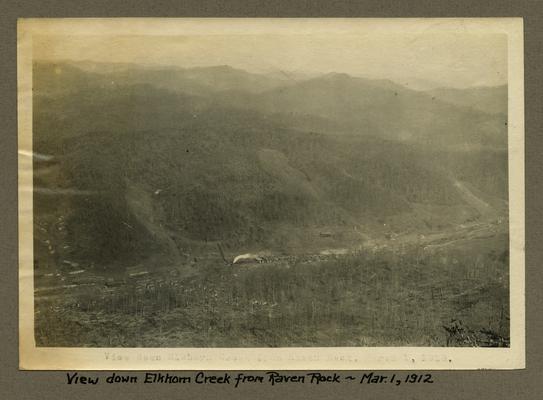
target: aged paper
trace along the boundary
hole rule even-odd
[[[517,18],[462,19],[115,19],[23,19],[18,26],[20,368],[25,369],[139,370],[466,369],[524,369],[524,141],[522,20]]]

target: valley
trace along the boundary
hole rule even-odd
[[[386,80],[370,80],[337,73],[289,81],[226,67],[145,69],[141,67],[39,62],[34,65],[34,231],[36,340],[39,346],[146,347],[388,346],[508,346],[509,272],[506,116],[497,97],[504,88],[472,91],[415,91]],[[231,263],[241,254],[257,254],[258,261]]]

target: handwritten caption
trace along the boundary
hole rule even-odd
[[[237,388],[243,385],[269,385],[274,386],[288,383],[318,385],[326,385],[346,383],[354,383],[370,385],[378,384],[383,385],[428,384],[434,383],[433,376],[429,374],[405,373],[401,374],[393,373],[384,375],[373,372],[368,372],[357,374],[347,374],[312,372],[308,372],[304,374],[287,374],[273,371],[254,374],[244,373],[232,373],[226,372],[215,374],[200,372],[182,375],[160,372],[146,372],[138,374],[123,374],[114,372],[105,377],[84,375],[78,372],[66,373],[66,384],[70,385],[127,384],[186,384],[209,385],[230,385]]]

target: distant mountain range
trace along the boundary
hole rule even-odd
[[[130,65],[103,65],[39,62],[34,65],[34,152],[51,155],[58,165],[56,174],[35,174],[37,186],[76,189],[85,195],[56,199],[36,193],[35,208],[39,221],[61,216],[66,220],[69,249],[62,251],[66,257],[102,263],[162,253],[174,258],[210,251],[219,243],[232,251],[267,249],[278,252],[293,252],[325,244],[329,246],[359,242],[386,233],[407,231],[426,232],[485,217],[484,213],[503,215],[507,198],[507,118],[502,105],[507,88],[442,89],[429,92],[415,91],[387,80],[370,80],[337,73],[306,79],[251,73],[225,66],[205,68],[147,68]],[[473,197],[491,206],[488,211],[481,211]],[[46,251],[37,233],[37,251]],[[330,238],[318,238],[321,231],[333,232]]]
[[[207,105],[255,110],[288,121],[289,125],[305,129],[317,129],[326,132],[384,136],[394,139],[456,145],[460,144],[489,145],[503,147],[506,143],[506,107],[507,101],[506,88],[438,89],[428,92],[421,92],[405,88],[388,80],[372,80],[352,77],[346,74],[334,73],[306,80],[281,79],[267,75],[259,75],[226,66],[187,69],[171,68],[167,69],[157,68],[148,69],[125,65],[106,68],[107,73],[85,72],[69,64],[37,64],[35,72],[39,78],[35,93],[55,96],[62,92],[86,89],[111,89],[121,86],[145,84],[158,88],[206,99]],[[97,71],[98,67],[85,66],[87,70]]]

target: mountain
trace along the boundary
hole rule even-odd
[[[143,68],[139,66],[115,66],[104,69],[109,73],[86,72],[70,64],[37,63],[34,69],[36,77],[35,95],[57,95],[63,91],[88,89],[105,90],[116,90],[124,86],[143,85],[197,97],[213,106],[255,110],[271,117],[276,121],[282,120],[286,126],[304,130],[338,134],[351,133],[384,137],[396,140],[443,146],[489,146],[505,148],[507,141],[506,115],[483,112],[472,105],[477,97],[494,98],[506,103],[506,88],[500,92],[483,94],[482,89],[465,90],[447,89],[449,95],[412,90],[388,80],[373,80],[353,77],[346,74],[332,73],[309,79],[296,80],[292,77],[280,79],[269,74],[255,74],[225,66],[186,69],[174,68]],[[91,68],[85,64],[86,69],[96,71],[98,67]]]
[[[469,107],[476,110],[491,114],[500,114],[507,115],[508,99],[508,87],[505,85],[493,87],[476,87],[463,89],[445,88],[439,88],[428,91],[428,94],[436,98],[455,105],[465,107]]]
[[[73,84],[81,85],[116,86],[142,84],[151,84],[156,87],[189,94],[201,95],[230,90],[238,90],[249,93],[257,93],[290,84],[291,80],[285,76],[279,76],[256,74],[251,73],[225,65],[221,66],[189,68],[167,67],[143,67],[131,64],[106,64],[87,62],[71,62],[53,63],[38,61],[34,67],[34,73],[41,77],[35,81],[42,85],[39,89],[42,93],[57,90],[60,85],[66,89],[75,88]]]
[[[335,74],[261,91],[266,84],[225,67],[181,72],[184,78],[175,78],[176,70],[100,73],[83,71],[73,66],[39,64],[34,69],[34,152],[50,155],[55,173],[45,174],[46,169],[36,162],[36,185],[49,191],[35,192],[35,211],[37,224],[50,232],[59,219],[65,222],[65,248],[56,249],[55,257],[99,264],[128,265],[159,254],[171,261],[214,253],[220,243],[228,253],[263,250],[286,254],[359,244],[369,239],[400,232],[430,232],[486,217],[485,213],[502,213],[507,196],[507,152],[492,135],[504,135],[491,115],[433,100],[429,95],[412,91],[388,81],[371,81]],[[48,252],[40,230],[36,231],[36,253]],[[237,79],[244,79],[253,90],[229,89]],[[331,237],[321,237],[320,232],[332,232]],[[172,82],[172,88],[164,89],[165,82]],[[43,193],[66,193],[61,197]],[[182,90],[188,80],[187,93]]]
[[[286,87],[277,88],[248,98],[245,107],[251,107],[265,113],[276,113],[303,116],[317,116],[333,122],[341,131],[352,132],[363,135],[374,135],[408,142],[413,141],[437,145],[456,145],[460,144],[505,146],[507,135],[506,119],[502,116],[489,115],[468,107],[453,105],[421,92],[408,89],[387,80],[371,80],[352,77],[346,74],[334,74],[308,80]]]

